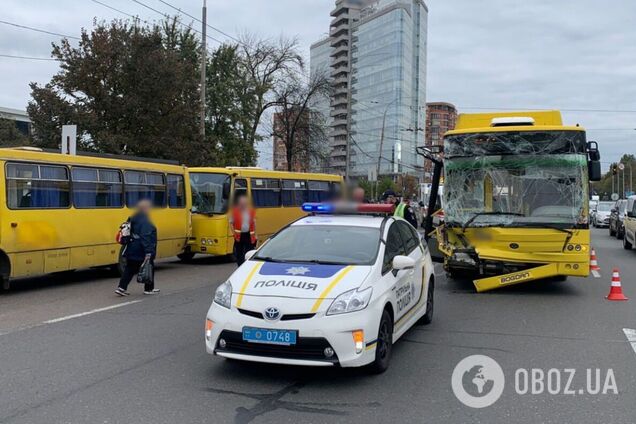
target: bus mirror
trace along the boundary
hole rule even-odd
[[[443,154],[444,150],[444,146],[442,145],[432,145],[430,149],[431,153],[438,155]]]
[[[600,181],[602,177],[601,170],[601,166],[600,161],[594,160],[592,160],[588,162],[588,168],[589,180],[592,181]]]
[[[430,255],[433,262],[438,263],[444,263],[444,257],[443,253],[439,250],[437,238],[431,237],[426,240]]]
[[[598,143],[595,141],[589,141],[587,144],[587,151],[589,156],[589,160],[592,161],[600,161],[600,153],[598,149]]]
[[[227,199],[228,198],[229,198],[230,193],[230,189],[231,187],[229,182],[227,182],[223,183],[222,191],[223,193],[223,198]]]

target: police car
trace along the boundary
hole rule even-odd
[[[278,232],[257,250],[247,253],[248,260],[232,274],[228,280],[219,286],[207,315],[205,337],[207,352],[231,359],[292,365],[357,367],[368,365],[374,372],[383,372],[389,365],[393,345],[414,323],[429,324],[433,317],[434,281],[433,266],[430,255],[415,229],[403,219],[389,215],[393,205],[359,205],[305,204],[302,209],[313,214],[297,221]]]

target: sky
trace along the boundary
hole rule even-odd
[[[588,139],[599,141],[604,169],[625,153],[636,153],[636,27],[636,2],[632,0],[614,0],[602,2],[595,0],[427,0],[429,11],[427,78],[427,100],[453,102],[462,113],[493,109],[561,109],[567,124],[580,124],[588,130]],[[309,45],[327,34],[334,0],[208,0],[208,23],[231,35],[249,31],[264,37],[297,36],[303,53],[309,58]],[[91,28],[94,20],[108,20],[127,17],[91,0],[1,0],[0,20],[42,29],[71,36],[78,36],[82,28]],[[30,97],[29,82],[47,83],[57,70],[56,62],[0,58],[0,106],[25,109]],[[0,23],[0,54],[50,58],[51,42],[59,40],[57,36],[29,31]],[[145,7],[142,3],[165,14],[177,13],[159,0],[98,0],[103,3],[146,20],[161,20],[161,15]],[[192,15],[199,16],[202,0],[164,0]],[[271,146],[263,145],[260,164],[266,167],[271,161]],[[229,40],[225,35],[210,30],[210,35],[222,41]]]

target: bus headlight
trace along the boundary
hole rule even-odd
[[[231,303],[232,287],[231,282],[227,281],[220,285],[215,292],[214,303],[229,309],[231,308]]]
[[[361,291],[355,289],[345,292],[338,296],[333,302],[327,311],[327,315],[333,315],[354,312],[366,308],[371,298],[372,292],[372,288],[370,287]]]

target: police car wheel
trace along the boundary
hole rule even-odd
[[[426,306],[426,312],[424,316],[418,321],[418,324],[423,325],[427,325],[431,323],[433,319],[434,307],[434,282],[431,278],[431,281],[429,282],[427,299]]]
[[[379,327],[375,353],[375,360],[370,365],[371,372],[378,374],[382,373],[388,369],[391,357],[392,349],[393,327],[393,322],[388,311],[385,309],[382,314]]]

